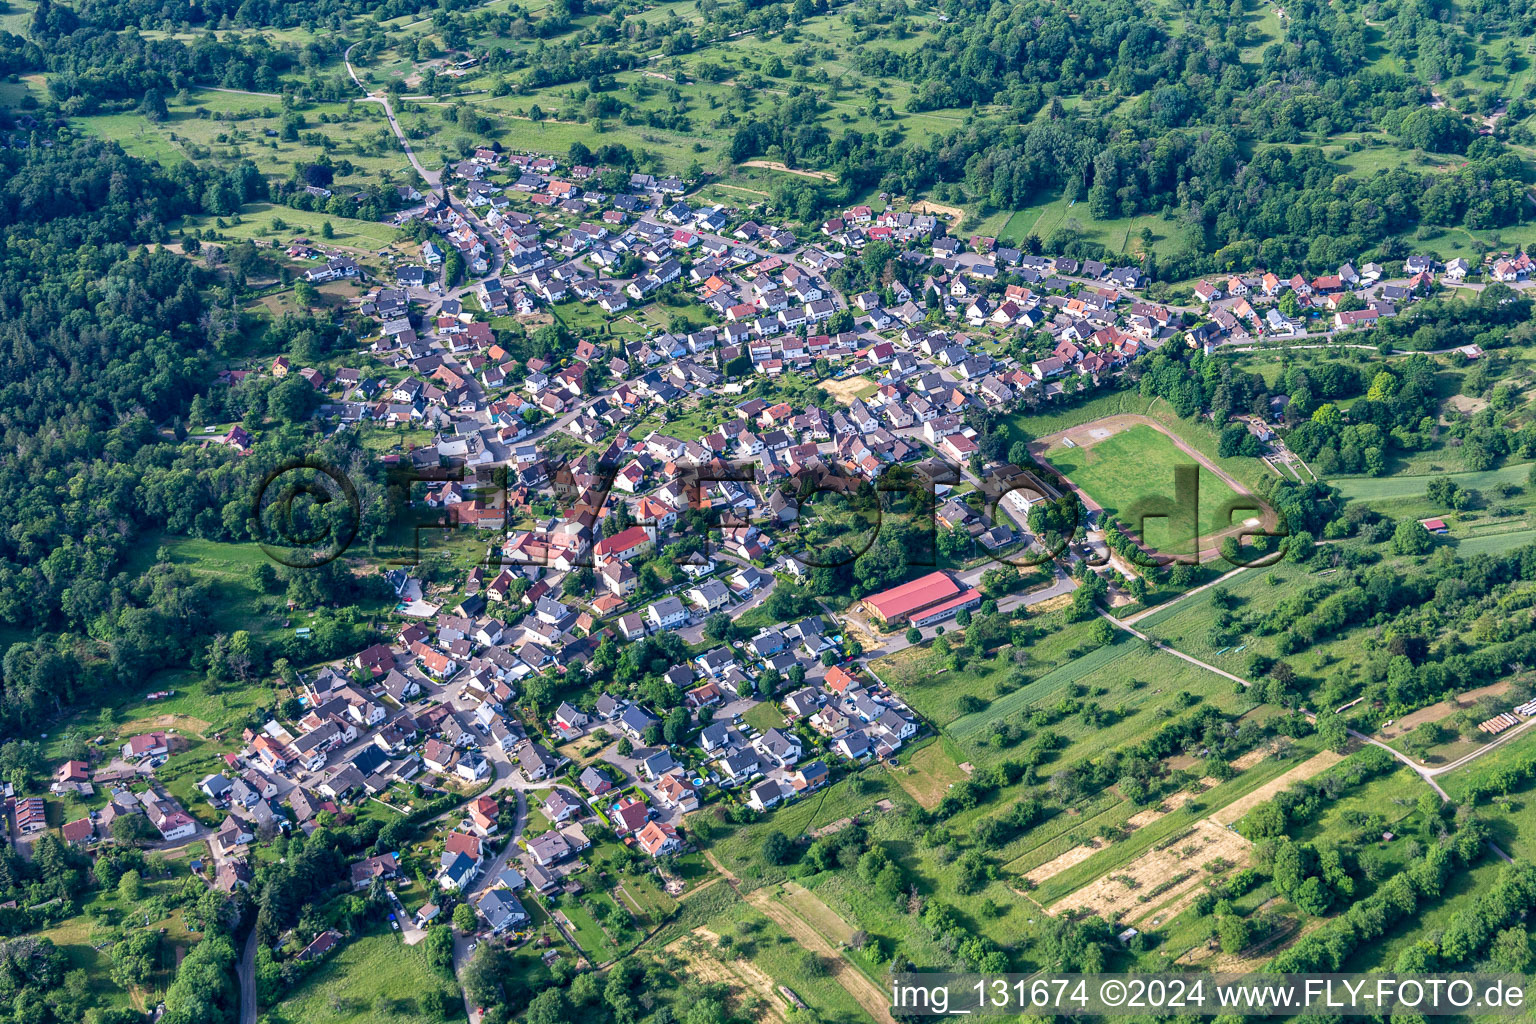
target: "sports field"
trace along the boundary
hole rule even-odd
[[[1087,444],[1073,438],[1048,449],[1044,457],[1111,518],[1129,519],[1140,509],[1162,513],[1167,509],[1167,518],[1147,520],[1145,541],[1157,548],[1186,545],[1197,530],[1205,541],[1234,525],[1228,518],[1227,506],[1239,498],[1236,491],[1207,467],[1199,464],[1163,433],[1144,422],[1116,432],[1111,426],[1085,426]],[[1185,496],[1175,494],[1175,470],[1182,466],[1198,466],[1198,494],[1194,509],[1184,507]],[[1140,523],[1126,522],[1135,529]]]

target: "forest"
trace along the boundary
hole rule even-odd
[[[126,156],[114,146],[81,139],[66,145],[0,151],[5,184],[0,191],[0,337],[11,356],[0,370],[0,432],[9,454],[0,464],[0,500],[9,512],[0,534],[0,622],[34,634],[31,642],[10,647],[0,668],[0,736],[23,735],[71,704],[158,668],[201,659],[208,637],[206,583],[142,551],[147,530],[221,539],[247,539],[250,495],[269,468],[313,447],[299,426],[310,408],[258,387],[233,395],[214,385],[212,362],[219,352],[241,344],[246,325],[232,307],[239,290],[230,273],[164,250],[165,224],[181,215],[248,201],[266,186],[248,167],[218,174],[184,162],[168,170]],[[189,416],[271,417],[280,425],[248,460],[225,450],[182,448]],[[344,440],[314,451],[338,466],[354,466],[367,496],[384,495],[383,485]],[[297,318],[274,329],[313,348],[336,343],[334,329]],[[364,539],[381,531],[392,503],[370,500]]]

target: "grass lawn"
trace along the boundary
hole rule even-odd
[[[212,584],[215,589],[214,620],[218,631],[227,633],[243,629],[258,637],[271,638],[283,630],[282,623],[291,618],[282,594],[265,594],[257,584],[255,573],[258,566],[271,563],[268,556],[257,543],[230,543],[187,537],[161,537],[158,546],[166,548],[172,563],[186,568],[194,575]],[[146,543],[145,548],[152,553],[155,549]]]
[[[783,727],[786,723],[784,716],[774,703],[765,700],[751,709],[743,715],[743,721],[760,732],[765,732],[769,729]]]
[[[1536,542],[1536,529],[1509,529],[1501,532],[1492,531],[1456,540],[1456,552],[1464,558],[1482,554],[1496,555],[1504,553]]]
[[[1219,613],[1212,599],[1218,589],[1235,597],[1237,602],[1234,612],[1257,617],[1265,616],[1284,600],[1295,595],[1297,588],[1323,580],[1289,563],[1279,563],[1272,567],[1245,570],[1215,588],[1206,590],[1150,614],[1136,623],[1138,629],[1172,644],[1182,651],[1224,670],[1243,675],[1248,655],[1261,641],[1255,634],[1241,630],[1229,640],[1214,646],[1210,630]],[[1267,650],[1272,641],[1263,637],[1262,645]]]
[[[946,730],[949,734],[964,741],[975,741],[990,724],[1012,714],[1021,712],[1078,680],[1118,660],[1132,649],[1133,642],[1123,634],[1117,633],[1115,640],[1047,673],[1031,683],[995,700],[984,710],[969,714],[951,723]]]
[[[92,938],[92,921],[81,913],[49,928],[33,933],[35,937],[49,939],[63,952],[68,961],[66,970],[84,970],[89,974],[91,994],[103,1004],[114,1006],[131,1006],[130,994],[110,979],[111,962],[109,949],[96,950],[93,945],[104,942],[104,937]],[[153,989],[157,997],[163,990],[163,983]],[[173,961],[164,967],[175,967]]]
[[[1392,970],[1402,952],[1424,939],[1435,937],[1443,931],[1453,914],[1465,909],[1472,899],[1495,882],[1504,865],[1490,854],[1470,869],[1455,872],[1448,881],[1440,899],[1422,904],[1416,913],[1375,941],[1363,944],[1340,969],[1348,971]]]
[[[854,999],[829,973],[808,971],[806,951],[762,912],[744,902],[737,901],[725,912],[707,920],[702,926],[714,935],[731,936],[738,950],[744,951],[748,960],[778,983],[787,987],[807,1005],[812,1019],[848,1024],[870,1020]],[[775,997],[778,1006],[785,1005]]]
[[[1108,390],[1060,409],[1043,412],[1014,411],[1002,420],[1011,441],[1022,440],[1029,441],[1111,416],[1123,414],[1141,415],[1153,419],[1205,456],[1209,461],[1237,479],[1251,492],[1258,493],[1261,481],[1271,475],[1257,459],[1238,457],[1223,458],[1218,455],[1219,434],[1209,423],[1181,419],[1166,401],[1159,398],[1147,399],[1134,390]]]
[[[896,808],[913,802],[885,771],[873,767],[846,778],[819,793],[777,809],[760,820],[743,826],[716,824],[697,814],[688,821],[700,846],[709,849],[731,871],[741,878],[746,889],[769,882],[782,881],[785,876],[783,869],[765,866],[760,856],[762,841],[771,831],[795,838],[851,816],[871,811],[880,801],[888,801]]]
[[[1123,641],[1102,654],[1104,647],[996,702],[991,719],[976,724],[965,718],[949,730],[961,747],[978,763],[1010,753],[987,742],[991,722],[1009,718],[1027,734],[1035,728],[1026,724],[1032,711],[1048,710],[1053,720],[1048,729],[1066,741],[1050,764],[1058,766],[1096,757],[1111,749],[1127,749],[1187,710],[1209,703],[1228,716],[1240,716],[1254,706],[1247,694],[1237,694],[1231,681],[1161,651],[1149,651],[1138,641]],[[1053,708],[1069,692],[1078,694],[1084,706],[1097,705],[1106,711],[1106,720],[1091,725],[1084,714],[1073,713],[1059,718]],[[1059,676],[1070,673],[1071,691]]]
[[[890,767],[891,777],[924,808],[931,809],[939,803],[950,787],[968,778],[968,773],[962,769],[947,740],[939,738],[901,758],[902,764]]]
[[[626,940],[621,944],[615,942],[598,922],[591,907],[600,904],[606,906],[612,904],[612,898],[606,893],[589,891],[578,897],[562,897],[557,908],[569,922],[577,943],[594,963],[603,963],[616,958],[623,950],[632,947],[636,934],[630,931]]]
[[[1020,653],[1006,646],[990,659],[969,658],[961,669],[953,671],[944,668],[931,643],[906,649],[875,661],[871,667],[879,678],[901,694],[920,715],[953,734],[956,721],[962,717],[961,700],[968,696],[990,701],[1011,695],[1010,685],[1017,670],[1022,673],[1021,686],[1070,662],[1091,649],[1089,623],[1066,623],[1063,615],[1056,613],[1036,619],[1049,630],[1024,651],[1020,668]]]
[[[1106,511],[1107,516],[1134,519],[1136,508],[1142,503],[1173,497],[1175,467],[1195,464],[1165,436],[1148,425],[1138,425],[1084,448],[1060,446],[1047,451],[1045,458]],[[1187,543],[1196,527],[1205,538],[1232,526],[1224,507],[1238,498],[1230,486],[1203,466],[1199,468],[1198,520],[1192,524],[1185,509],[1180,516],[1146,522],[1147,539],[1158,546]],[[1140,528],[1139,522],[1128,522],[1133,529]]]
[[[1041,200],[1027,207],[990,218],[984,224],[996,229],[999,240],[1018,245],[1032,233],[1045,240],[1060,227],[1080,232],[1085,238],[1102,243],[1113,253],[1140,251],[1142,229],[1150,229],[1153,235],[1153,250],[1176,243],[1178,232],[1176,226],[1157,215],[1148,215],[1100,220],[1089,214],[1087,203],[1070,201],[1058,195]]]
[[[1526,862],[1536,855],[1536,790],[1528,786],[1507,797],[1480,806],[1479,814],[1489,825],[1491,839],[1519,862]]]
[[[424,946],[406,946],[394,932],[369,934],[344,944],[280,1004],[282,1019],[293,1024],[375,1024],[388,1021],[419,1022],[433,1018],[421,1005],[420,998],[426,992],[448,988],[458,997],[457,986],[439,976],[427,965]]]
[[[1428,788],[1420,778],[1404,765],[1342,794],[1326,806],[1314,820],[1293,831],[1293,838],[1308,841],[1337,837],[1355,827],[1351,822],[1365,815],[1371,815],[1384,819],[1393,832],[1404,834],[1411,830],[1406,820],[1416,813],[1416,801]]]

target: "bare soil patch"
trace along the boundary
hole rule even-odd
[[[1470,416],[1480,411],[1490,403],[1485,399],[1473,396],[1455,395],[1448,398],[1445,402],[1445,411],[1454,412]],[[1443,417],[1448,421],[1450,417]]]
[[[828,965],[830,973],[873,1019],[882,1024],[895,1024],[889,1011],[890,995],[857,970],[826,939],[819,931],[768,892],[757,890],[745,897],[751,904],[772,920],[789,936],[807,950],[823,957]]]
[[[1236,771],[1241,772],[1259,763],[1271,754],[1272,749],[1268,744],[1264,744],[1230,762],[1230,767]]]
[[[773,161],[757,159],[743,162],[741,166],[758,167],[809,178],[831,182],[837,182],[837,175],[830,172],[791,168],[779,161]]]
[[[1033,613],[1040,614],[1046,614],[1064,609],[1071,604],[1072,598],[1070,594],[1062,594],[1037,603],[1030,606],[1029,610]]]
[[[931,202],[924,199],[913,204],[910,211],[919,214],[929,214],[947,217],[954,224],[958,224],[963,220],[965,215],[964,210],[958,207]]]
[[[841,405],[848,406],[858,397],[858,392],[872,386],[875,383],[862,376],[855,376],[838,380],[827,380],[819,386]]]
[[[1105,846],[1102,840],[1095,839],[1087,843],[1073,848],[1046,863],[1039,866],[1025,874],[1025,878],[1037,885],[1086,860]]]
[[[1210,819],[1223,827],[1239,821],[1250,809],[1270,800],[1275,795],[1296,782],[1311,778],[1340,762],[1344,756],[1330,751],[1323,751],[1294,768],[1214,813]]]
[[[1411,713],[1380,728],[1377,733],[1379,738],[1390,741],[1410,732],[1417,726],[1425,722],[1435,722],[1450,716],[1463,708],[1468,707],[1484,696],[1500,696],[1512,687],[1511,681],[1506,680],[1464,692],[1449,700],[1440,702]]]
[[[1098,914],[1106,920],[1143,917],[1191,889],[1202,885],[1208,874],[1202,868],[1218,860],[1239,864],[1246,862],[1250,845],[1246,839],[1209,819],[1204,819],[1163,848],[1151,850],[1120,870],[1102,877],[1062,899],[1048,909],[1051,914],[1080,910]],[[1159,886],[1167,887],[1152,895]]]
[[[1127,826],[1133,829],[1139,829],[1156,821],[1186,804],[1197,795],[1187,790],[1181,790],[1167,797],[1157,806],[1141,811],[1127,819]],[[1219,781],[1208,777],[1201,779],[1203,789],[1208,789]]]
[[[765,1019],[780,1024],[786,1021],[785,1009],[772,978],[747,959],[733,959],[728,963],[703,946],[700,942],[715,945],[720,937],[704,927],[694,929],[690,936],[676,940],[666,948],[684,961],[687,972],[705,984],[723,984],[737,993],[748,992],[761,997],[767,1006]],[[691,941],[696,936],[701,942]]]

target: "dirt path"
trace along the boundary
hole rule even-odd
[[[766,198],[771,198],[769,193],[761,190],[748,188],[742,186],[723,183],[715,183],[716,187],[729,189],[733,191],[741,192]]]
[[[791,168],[779,161],[773,161],[757,159],[742,162],[741,166],[754,167],[773,170],[794,175],[835,183],[838,179],[836,175],[830,172]]]
[[[833,976],[873,1019],[882,1024],[896,1024],[889,1011],[890,1003],[888,994],[860,972],[818,932],[764,888],[743,895],[746,901],[764,914],[804,948],[825,958]],[[734,887],[740,880],[722,864],[712,851],[705,850],[706,860]]]
[[[747,901],[768,917],[801,946],[825,959],[829,965],[831,974],[871,1017],[881,1024],[896,1024],[889,1011],[890,999],[887,993],[856,969],[820,933],[772,895],[764,890],[757,890],[747,895]]]
[[[1098,838],[1089,842],[1072,848],[1053,859],[1025,873],[1025,878],[1037,885],[1086,860],[1103,848],[1103,843]]]
[[[1450,700],[1440,702],[1418,710],[1396,720],[1390,725],[1382,726],[1377,732],[1379,738],[1390,741],[1411,732],[1416,726],[1425,722],[1436,722],[1451,715],[1465,707],[1469,707],[1482,697],[1502,695],[1511,688],[1513,682],[1507,680],[1463,692]]]

